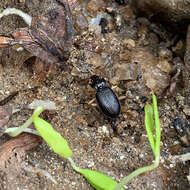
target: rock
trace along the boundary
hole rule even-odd
[[[105,60],[101,55],[96,53],[88,52],[87,54],[86,52],[87,61],[86,59],[87,64],[90,64],[94,66],[95,68],[103,65],[105,61]]]
[[[87,5],[86,7],[87,11],[94,13],[97,13],[95,12],[100,11],[104,9],[105,5],[105,1],[101,0],[90,0]]]
[[[157,66],[160,70],[166,73],[170,73],[172,71],[172,67],[170,63],[165,59],[159,59]]]
[[[137,78],[138,73],[137,70],[138,67],[137,66],[135,63],[124,63],[120,65],[118,65],[118,68],[116,70],[116,76],[119,77],[119,80],[136,80]]]
[[[120,61],[125,61],[129,62],[131,59],[131,52],[126,50],[122,52],[121,52],[119,56],[120,56]]]
[[[73,15],[74,19],[74,27],[75,27],[77,31],[84,30],[88,28],[88,22],[85,16],[81,13],[77,13]]]
[[[135,41],[131,39],[125,39],[123,43],[125,44],[123,45],[129,48],[127,49],[135,48]]]
[[[152,91],[158,95],[161,95],[165,89],[169,86],[170,77],[169,73],[171,68],[169,65],[169,61],[168,63],[167,60],[160,62],[159,58],[155,57],[150,53],[146,50],[141,50],[139,51],[135,51],[133,52],[132,61],[134,63],[138,63],[140,66],[142,74],[143,79],[146,86]],[[166,65],[166,69],[165,67]]]
[[[71,70],[71,75],[74,76],[79,76],[81,71],[76,67],[73,67],[72,72]]]
[[[185,105],[183,111],[187,116],[190,116],[190,107],[187,105]]]

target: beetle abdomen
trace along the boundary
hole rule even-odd
[[[112,118],[117,117],[120,113],[121,107],[119,101],[117,97],[113,91],[109,86],[105,86],[103,87],[102,87],[97,90],[96,97],[98,104],[102,111],[105,115]]]

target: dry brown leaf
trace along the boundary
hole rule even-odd
[[[41,141],[41,137],[27,133],[23,133],[17,137],[13,138],[0,146],[0,189],[9,190],[10,190],[14,189],[16,178],[20,173],[23,167],[22,164],[24,161],[25,151],[37,146]]]
[[[67,0],[56,0],[57,4],[56,8],[53,8],[43,12],[44,13],[32,18],[32,25],[28,28],[21,28],[15,31],[13,34],[15,41],[23,41],[23,47],[33,55],[39,58],[47,64],[55,64],[62,65],[66,62],[69,57],[70,53],[70,49],[72,45],[73,41],[73,20],[71,10]],[[69,2],[73,5],[75,1],[73,0]]]
[[[19,163],[22,162],[23,159],[25,154],[25,151],[35,147],[41,142],[41,138],[38,136],[32,134],[26,133],[22,133],[22,134],[14,138],[13,138],[2,145],[0,147],[0,171],[4,171],[5,172],[10,169],[13,170],[15,170],[19,168]]]
[[[3,36],[0,36],[0,46],[1,48],[5,48],[9,46],[11,43],[12,41],[13,43],[14,39]]]

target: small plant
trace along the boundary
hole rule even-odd
[[[118,183],[108,176],[102,173],[95,171],[87,169],[82,169],[76,166],[74,162],[71,157],[72,155],[72,151],[68,145],[67,141],[57,132],[56,132],[50,124],[38,116],[43,111],[43,107],[39,106],[34,112],[32,117],[33,119],[34,124],[37,130],[40,135],[47,143],[53,150],[56,153],[62,157],[68,159],[70,162],[73,169],[85,177],[90,184],[97,190],[112,190],[116,187]]]
[[[72,155],[72,151],[68,145],[67,141],[57,132],[53,129],[52,125],[38,116],[44,111],[44,106],[38,106],[34,111],[33,115],[21,126],[7,129],[6,132],[11,136],[15,136],[23,132],[31,132],[41,136],[53,150],[56,153],[62,157],[67,159],[71,164],[72,168],[77,172],[84,176],[91,185],[97,190],[124,190],[123,186],[127,184],[131,180],[141,174],[153,170],[159,166],[160,152],[160,138],[161,134],[160,129],[159,115],[158,112],[156,96],[152,94],[153,105],[145,105],[145,124],[146,130],[148,137],[155,159],[153,164],[149,166],[143,167],[136,170],[123,179],[119,184],[110,177],[100,172],[87,169],[82,169],[76,166],[74,162],[71,157]],[[33,121],[35,126],[37,130],[29,131],[32,129],[27,128]]]
[[[152,165],[140,168],[136,170],[124,178],[118,185],[114,190],[120,190],[122,186],[126,185],[131,180],[141,174],[152,170],[158,167],[159,166],[160,154],[160,139],[161,135],[159,117],[157,103],[156,97],[154,94],[152,95],[153,105],[148,105],[148,103],[145,107],[145,124],[146,130],[151,147],[155,158],[154,162]]]
[[[32,117],[36,128],[38,132],[42,137],[56,153],[65,158],[69,160],[74,170],[83,175],[92,186],[97,190],[123,190],[123,186],[127,184],[130,180],[139,175],[146,172],[150,171],[154,169],[159,166],[160,150],[160,127],[158,111],[157,104],[156,96],[152,95],[153,102],[153,106],[149,105],[145,105],[145,124],[148,137],[155,159],[154,163],[152,165],[137,169],[122,180],[119,184],[108,176],[102,173],[95,171],[87,169],[82,169],[76,166],[74,162],[71,157],[72,152],[68,145],[66,140],[58,133],[56,132],[50,124],[39,117],[39,114],[43,111],[43,107],[38,107],[34,112]]]

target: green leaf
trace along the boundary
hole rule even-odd
[[[38,117],[34,115],[33,117],[33,121],[36,128],[41,137],[42,137],[53,150],[56,153],[62,157],[67,158],[71,157],[72,153],[71,149],[70,148],[67,143],[67,142],[59,133],[55,131],[51,125],[47,122],[39,117]]]
[[[81,173],[93,187],[97,190],[112,190],[119,184],[115,181],[110,177],[105,174],[95,171],[87,169],[78,169],[77,172]],[[122,187],[121,190],[124,190]]]
[[[155,145],[154,132],[153,134],[154,130],[154,126],[153,113],[153,109],[151,105],[145,105],[145,124],[146,130],[148,137],[153,153],[155,154]]]
[[[146,119],[148,120],[148,124],[150,129],[153,134],[154,132],[154,118],[153,107],[151,105],[147,104],[146,106],[145,104],[145,117],[148,117]]]
[[[152,170],[158,167],[159,166],[160,152],[160,141],[161,135],[160,126],[158,109],[157,104],[156,96],[153,93],[152,97],[153,103],[153,107],[150,105],[146,105],[145,108],[145,124],[148,137],[150,143],[155,156],[155,160],[152,165],[140,168],[134,171],[123,179],[117,186],[114,190],[120,190],[120,188],[128,183],[129,183],[129,181],[141,174]],[[155,126],[156,130],[154,130],[154,120],[155,122]],[[154,139],[154,132],[156,133]]]
[[[160,152],[160,144],[161,134],[160,125],[159,116],[157,102],[156,96],[153,93],[152,97],[153,103],[153,108],[155,121],[156,131],[156,135],[155,150],[155,161],[159,166]]]

